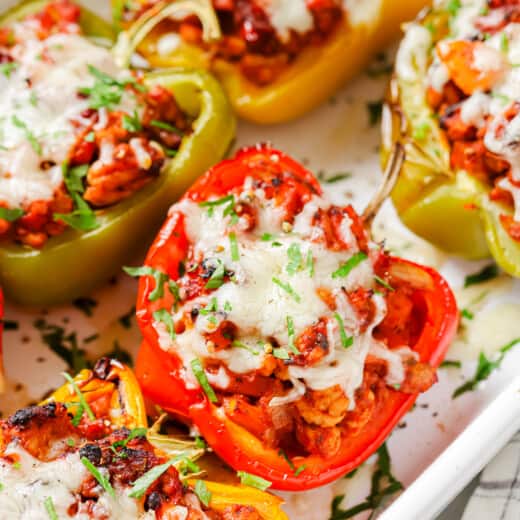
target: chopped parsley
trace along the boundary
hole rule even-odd
[[[382,113],[383,107],[383,100],[377,100],[375,101],[367,102],[366,105],[368,113],[370,126],[374,126],[380,121]]]
[[[64,361],[66,362],[72,372],[76,373],[85,368],[89,368],[90,364],[86,358],[85,351],[78,347],[77,337],[75,332],[67,334],[64,328],[47,322],[43,319],[39,319],[34,322],[34,327],[40,331],[42,341],[56,354]]]
[[[462,367],[462,363],[460,361],[452,360],[445,360],[440,364],[440,368],[460,368]]]
[[[91,317],[93,314],[93,309],[99,304],[96,300],[90,297],[81,297],[76,299],[72,302],[74,306],[85,314],[86,316]]]
[[[297,243],[292,243],[289,247],[287,251],[287,255],[289,259],[289,262],[286,267],[286,270],[289,275],[293,275],[302,268],[302,263],[303,259],[300,247]]]
[[[290,284],[282,282],[281,280],[276,277],[272,277],[272,282],[278,286],[287,293],[298,303],[300,303],[301,299],[300,295],[296,293],[296,292]]]
[[[134,318],[136,310],[135,306],[132,306],[130,310],[129,311],[118,318],[118,322],[120,323],[122,327],[126,329],[130,329],[132,325],[132,319]]]
[[[295,476],[297,476],[306,469],[306,465],[302,465],[297,468],[296,468],[283,449],[279,449],[278,454],[286,461],[293,472]]]
[[[304,464],[295,469],[294,474],[297,478],[306,468],[306,465]]]
[[[348,348],[353,345],[353,337],[347,335],[344,327],[344,323],[340,315],[336,312],[334,314],[334,318],[335,318],[338,324],[340,337],[343,348],[347,349]]]
[[[135,481],[128,495],[129,497],[139,499],[143,497],[149,487],[164,473],[174,464],[179,461],[179,457],[175,457],[164,463],[160,465],[155,466]]]
[[[59,520],[57,513],[52,500],[52,496],[51,498],[50,496],[45,498],[44,502],[44,506],[48,516],[50,520]]]
[[[84,141],[89,142],[94,142],[95,138],[95,133],[92,131],[85,136]]]
[[[449,0],[445,8],[448,13],[453,17],[457,15],[459,10],[461,7],[461,0]]]
[[[365,499],[365,501],[346,510],[341,508],[341,504],[346,495],[339,495],[334,498],[331,505],[331,515],[329,520],[345,520],[354,517],[360,513],[365,511],[376,510],[382,503],[385,497],[392,495],[404,488],[403,485],[391,474],[391,463],[386,444],[383,444],[377,451],[378,456],[377,467],[372,477],[372,484],[370,493]]]
[[[197,357],[191,361],[191,367],[194,375],[198,381],[201,387],[210,401],[210,402],[214,403],[219,402],[216,395],[208,380],[203,368],[201,362]]]
[[[62,171],[65,184],[69,193],[83,193],[84,191],[83,179],[87,176],[89,165],[85,164],[73,167],[69,167],[67,162],[62,163]]]
[[[500,38],[500,48],[503,53],[507,54],[509,50],[509,39],[506,33],[504,32],[502,32]]]
[[[514,339],[499,349],[499,356],[494,360],[490,360],[482,351],[479,356],[477,368],[473,378],[469,380],[455,390],[452,395],[453,399],[467,392],[475,390],[479,384],[481,382],[489,378],[492,372],[500,367],[506,354],[515,346],[520,343],[520,337],[515,339]]]
[[[159,322],[164,324],[169,335],[172,340],[175,340],[176,336],[175,327],[174,323],[173,318],[170,312],[163,308],[153,312],[153,317],[155,321]]]
[[[286,319],[287,328],[288,332],[288,340],[289,338],[288,346],[289,348],[294,354],[299,355],[300,353],[296,346],[295,345],[295,333],[294,322],[291,316],[287,316]]]
[[[239,348],[246,350],[250,352],[254,355],[259,355],[260,353],[259,351],[240,341],[236,340],[235,339],[232,343],[233,348],[234,347]]]
[[[382,278],[376,275],[374,277],[375,282],[384,287],[388,290],[390,291],[394,291],[394,289],[387,281]]]
[[[237,474],[240,480],[241,484],[258,489],[264,491],[271,487],[272,483],[269,481],[258,476],[242,471],[238,471]]]
[[[469,275],[465,277],[464,286],[466,288],[473,285],[487,281],[494,278],[498,276],[499,272],[498,266],[495,264],[489,264],[476,273]]]
[[[182,132],[176,127],[171,124],[162,121],[156,120],[151,120],[150,125],[160,129],[163,130],[174,133],[178,135],[182,136]]]
[[[216,259],[216,266],[209,279],[205,286],[206,289],[218,289],[224,282],[225,270],[223,262],[219,259]]]
[[[20,208],[14,208],[10,209],[8,208],[0,207],[0,220],[4,220],[8,222],[13,222],[20,218],[24,215],[24,210]]]
[[[54,212],[53,219],[62,221],[74,229],[82,231],[90,231],[98,228],[100,224],[97,221],[95,213],[85,201],[81,197],[77,192],[69,193],[75,204],[75,210],[69,213],[63,214]]]
[[[116,338],[113,342],[112,350],[104,354],[105,356],[110,358],[115,359],[129,366],[133,366],[133,359],[130,353],[126,350],[122,348],[118,340]],[[86,342],[86,338],[84,341]]]
[[[275,237],[275,236],[269,233],[263,233],[261,237],[261,240],[264,241],[270,241],[274,239]]]
[[[214,208],[221,205],[227,205],[224,209],[224,215],[229,214],[234,211],[235,201],[234,195],[228,195],[221,198],[215,200],[200,202],[199,205],[201,207],[208,208],[207,213],[209,217],[212,217],[214,213]]]
[[[14,70],[18,67],[17,63],[13,61],[14,62],[9,62],[0,64],[0,74],[3,74],[6,78],[10,78],[11,75]]]
[[[124,114],[122,120],[122,125],[124,129],[130,132],[138,132],[142,130],[142,125],[136,110],[134,109],[133,115]]]
[[[229,240],[230,244],[231,256],[232,260],[236,262],[240,259],[238,242],[237,239],[236,234],[235,232],[231,232],[230,234],[229,232]]]
[[[285,348],[281,347],[279,348],[274,348],[272,352],[273,356],[278,359],[285,360],[291,359],[288,352]]]
[[[314,258],[312,255],[312,251],[310,248],[307,252],[307,261],[306,259],[307,268],[309,271],[309,276],[312,278],[314,275]]]
[[[90,420],[94,421],[96,418],[93,412],[85,398],[85,397],[81,391],[72,377],[67,373],[63,371],[62,375],[72,387],[79,401],[79,405],[78,409],[81,410],[81,414],[78,419],[76,424],[73,425],[77,426],[78,423],[79,425],[79,421],[84,412],[85,412]]]
[[[97,481],[110,496],[115,499],[115,492],[111,484],[109,479],[104,476],[97,467],[95,467],[92,463],[87,457],[84,456],[80,459],[83,464],[89,471],[94,477]]]
[[[367,259],[367,255],[363,252],[357,252],[348,260],[333,273],[332,274],[332,278],[345,277],[358,265],[363,261]]]
[[[22,130],[27,140],[33,149],[38,155],[42,155],[42,148],[40,144],[25,122],[21,120],[15,115],[13,115],[11,120],[13,125]]]
[[[153,277],[155,282],[155,286],[153,290],[149,295],[149,301],[154,301],[158,299],[163,297],[164,293],[164,285],[168,280],[168,275],[156,269],[149,266],[131,267],[126,266],[122,268],[124,272],[133,277],[149,276]]]
[[[465,308],[460,311],[461,316],[469,320],[472,320],[474,317],[474,315],[469,309]]]
[[[115,442],[110,446],[114,451],[118,448],[122,448],[126,447],[129,442],[134,439],[140,437],[146,437],[147,432],[147,428],[141,427],[131,429],[126,438]]]
[[[19,329],[19,323],[16,321],[12,320],[2,319],[0,317],[0,324],[3,324],[4,331],[8,331],[17,330]]]
[[[83,87],[78,90],[79,93],[89,98],[89,107],[93,109],[98,109],[104,107],[110,109],[115,108],[121,101],[123,93],[128,85],[132,85],[137,90],[142,91],[147,90],[133,78],[123,80],[119,80],[110,76],[91,65],[87,65],[90,73],[95,79],[93,87]]]
[[[348,172],[344,172],[346,173],[338,173],[328,178],[324,179],[324,182],[330,184],[338,182],[352,177],[352,173]]]
[[[201,503],[208,507],[211,501],[212,495],[208,489],[205,482],[201,480],[197,480],[195,484],[194,491]]]

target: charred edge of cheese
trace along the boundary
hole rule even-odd
[[[308,367],[289,366],[288,370],[293,388],[287,395],[276,397],[271,404],[278,405],[297,400],[308,388],[320,390],[339,384],[349,398],[351,407],[355,407],[354,392],[362,383],[366,355],[370,352],[389,363],[389,384],[401,383],[404,376],[401,355],[381,354],[387,347],[374,341],[372,331],[386,316],[386,304],[383,295],[373,294],[372,299],[377,314],[366,331],[361,332],[361,323],[344,292],[361,287],[372,289],[374,281],[373,259],[378,254],[375,250],[345,277],[331,277],[333,273],[359,250],[351,228],[352,221],[345,214],[340,229],[344,242],[352,245],[348,251],[334,252],[314,240],[323,232],[311,223],[317,209],[330,207],[324,198],[314,196],[296,217],[290,233],[282,230],[282,211],[267,199],[262,189],[252,189],[252,180],[247,178],[243,191],[236,199],[254,205],[257,212],[257,225],[252,232],[236,231],[239,253],[239,261],[233,260],[229,235],[229,216],[224,215],[224,205],[215,206],[210,214],[207,209],[189,200],[184,200],[172,207],[170,211],[184,213],[185,231],[194,249],[194,257],[221,264],[234,273],[233,280],[225,283],[208,295],[199,296],[183,305],[173,315],[174,321],[181,320],[184,313],[195,309],[214,309],[203,313],[199,312],[194,325],[172,339],[161,321],[154,323],[162,350],[175,352],[183,362],[186,384],[193,389],[199,387],[189,365],[193,359],[218,360],[233,373],[246,374],[261,368],[270,349],[263,349],[267,338],[273,338],[288,351],[289,338],[287,316],[294,322],[295,337],[322,318],[326,318],[327,326],[328,353],[317,365]],[[235,347],[215,352],[205,339],[204,334],[215,330],[224,319],[233,322],[238,330],[238,340],[244,348]],[[333,296],[347,335],[353,337],[353,344],[348,349],[342,346],[338,320],[316,292],[317,288],[326,288]],[[207,374],[211,384],[224,390],[229,384],[229,375],[222,369],[216,374]],[[300,250],[302,261],[300,268],[293,272],[288,271],[290,248]],[[299,301],[273,281],[273,277],[291,286],[298,295]],[[312,256],[314,264],[313,276],[306,263],[308,255]],[[265,234],[273,235],[271,240],[261,240]]]

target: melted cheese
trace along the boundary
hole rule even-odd
[[[460,103],[462,121],[480,128],[487,124],[483,142],[487,149],[508,161],[511,166],[511,179],[501,179],[499,186],[511,192],[514,202],[515,220],[520,220],[520,189],[516,183],[520,181],[520,148],[518,144],[520,137],[520,115],[508,120],[504,114],[512,104],[520,100],[520,24],[510,23],[483,40],[479,22],[497,26],[503,18],[505,11],[498,9],[490,9],[488,14],[483,18],[487,5],[487,0],[462,0],[461,5],[450,21],[450,35],[439,44],[455,40],[470,40],[478,38],[483,42],[476,49],[473,56],[472,67],[480,71],[483,75],[490,71],[497,71],[501,73],[490,92],[476,91]],[[409,25],[403,42],[397,56],[396,68],[399,76],[406,81],[424,81],[425,76],[427,85],[440,93],[449,77],[447,70],[440,60],[435,49],[431,45],[431,36],[426,28],[418,22]],[[446,9],[447,0],[440,0],[435,3],[439,9]]]
[[[10,50],[18,66],[8,76],[0,74],[0,170],[0,200],[5,201],[11,207],[25,206],[35,200],[52,200],[54,191],[62,182],[61,166],[75,140],[74,122],[81,127],[90,123],[80,115],[89,105],[89,99],[77,97],[78,88],[93,86],[94,78],[87,68],[89,64],[114,77],[122,78],[129,74],[117,68],[109,50],[96,45],[76,34],[55,34],[44,40],[37,40],[25,24],[15,25],[15,35],[24,39]],[[125,92],[119,109],[132,113],[136,105],[132,95]],[[106,113],[101,109],[98,125],[106,124]],[[37,142],[37,146],[31,145],[28,130]],[[47,169],[41,169],[43,160],[52,166]],[[26,128],[16,124],[16,120],[21,121]],[[41,148],[41,155],[37,151],[38,144]]]
[[[272,25],[280,38],[285,42],[289,39],[291,30],[300,33],[305,33],[313,29],[314,21],[311,13],[307,7],[305,0],[292,0],[289,2],[285,0],[269,0],[266,4],[266,9]]]
[[[343,0],[344,6],[348,14],[349,21],[354,27],[361,24],[374,25],[382,14],[382,0]]]
[[[68,508],[77,502],[79,498],[74,494],[90,473],[81,462],[78,452],[47,462],[39,461],[13,442],[5,449],[5,456],[14,455],[19,458],[20,465],[18,469],[11,464],[0,458],[0,481],[3,485],[0,495],[0,518],[7,519],[33,520],[48,518],[43,501],[50,497],[59,518],[74,518],[82,520],[93,518],[110,518],[116,520],[135,518],[141,520],[152,520],[156,517],[154,512],[143,512],[137,501],[127,496],[127,489],[116,489],[116,499],[112,498],[98,486],[99,499],[95,505],[91,516],[80,504],[77,514],[73,516],[68,515]]]
[[[287,370],[294,388],[289,394],[273,399],[272,406],[292,401],[304,394],[306,388],[321,390],[339,384],[354,405],[354,392],[361,385],[366,355],[374,347],[373,330],[387,314],[384,298],[377,294],[372,297],[377,314],[366,330],[361,333],[361,323],[344,292],[361,288],[373,288],[374,273],[371,258],[363,260],[344,277],[331,277],[333,273],[359,251],[348,216],[344,216],[339,230],[349,247],[347,251],[333,252],[314,240],[323,232],[311,223],[313,216],[319,208],[328,206],[327,200],[313,197],[296,217],[291,232],[282,232],[282,215],[271,200],[266,200],[262,190],[252,191],[247,179],[244,192],[238,199],[246,199],[257,208],[257,224],[253,232],[236,231],[239,258],[234,260],[228,234],[229,216],[224,215],[225,204],[214,206],[211,212],[191,201],[184,200],[172,207],[172,211],[179,211],[185,215],[185,230],[194,250],[194,258],[215,265],[222,265],[234,273],[233,280],[225,283],[209,294],[197,297],[180,308],[174,316],[175,321],[181,320],[183,313],[196,309],[214,309],[198,314],[194,326],[189,327],[172,341],[163,323],[157,321],[154,325],[159,334],[161,348],[174,351],[182,359],[185,370],[185,379],[190,387],[197,387],[198,383],[190,368],[191,361],[196,358],[219,360],[233,373],[244,374],[260,369],[266,358],[265,342],[269,337],[286,349],[292,338],[288,329],[288,318],[293,321],[295,338],[321,319],[325,319],[329,347],[327,355],[316,365],[303,367],[290,365]],[[215,352],[204,334],[215,330],[223,320],[230,320],[237,328],[240,345]],[[353,336],[353,345],[346,350],[341,344],[341,334],[336,316],[318,295],[317,289],[326,289],[334,299],[347,336]],[[392,381],[404,378],[401,356],[386,355],[385,359],[392,365],[401,365],[390,370]],[[219,388],[226,388],[230,377],[222,370],[215,374],[207,373],[210,383]],[[302,261],[298,270],[289,269],[291,251],[299,251]],[[314,266],[312,276],[306,262],[307,257],[312,257]],[[261,240],[266,233],[270,234],[269,240]]]
[[[399,77],[406,81],[421,81],[427,69],[428,57],[428,53],[432,44],[432,37],[430,32],[424,27],[416,23],[408,24],[405,36],[399,48],[396,58],[396,71]]]

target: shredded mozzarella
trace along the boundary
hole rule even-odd
[[[152,520],[156,515],[152,512],[144,512],[136,500],[128,497],[128,489],[116,489],[116,498],[114,499],[99,486],[99,499],[90,515],[80,503],[76,515],[70,516],[68,512],[70,506],[79,502],[77,490],[90,473],[81,462],[79,452],[72,453],[48,462],[38,460],[14,442],[7,446],[4,455],[13,456],[19,460],[19,467],[13,467],[12,463],[0,458],[0,481],[3,485],[0,501],[0,518],[29,520],[47,518],[44,502],[49,496],[59,518],[75,518],[79,520],[90,518],[112,518],[116,520],[135,518],[142,520]]]
[[[215,266],[220,265],[233,272],[233,279],[205,295],[197,296],[181,306],[173,316],[175,322],[180,321],[186,312],[197,311],[194,325],[189,325],[172,340],[163,322],[154,322],[162,349],[174,351],[183,362],[186,384],[193,389],[199,384],[191,369],[191,363],[195,358],[220,361],[233,374],[247,374],[261,369],[270,351],[265,341],[272,341],[285,348],[307,329],[322,320],[326,323],[328,346],[327,354],[314,366],[287,366],[292,388],[286,395],[274,397],[270,405],[276,406],[296,400],[308,389],[321,390],[339,385],[349,399],[351,408],[355,406],[354,392],[362,383],[366,355],[374,345],[373,330],[386,315],[385,298],[377,294],[372,296],[376,317],[362,331],[361,322],[345,293],[360,288],[371,289],[374,282],[374,270],[371,258],[362,259],[346,276],[331,276],[360,250],[351,228],[352,220],[345,214],[338,228],[342,239],[348,246],[346,251],[331,251],[320,242],[321,229],[312,222],[318,209],[328,208],[329,203],[321,197],[313,197],[296,216],[291,229],[283,230],[282,213],[261,189],[253,190],[249,178],[236,202],[247,201],[256,208],[256,225],[252,231],[236,231],[238,258],[234,258],[229,237],[230,218],[225,201],[208,208],[186,199],[172,207],[170,211],[184,214],[184,229],[193,248],[194,259]],[[215,331],[225,319],[236,326],[239,345],[217,351],[204,334]],[[219,369],[217,373],[206,371],[209,383],[224,390],[230,383],[228,372]],[[318,290],[327,290],[337,307],[333,313],[319,295]],[[342,346],[342,338],[345,334],[354,339],[349,349]],[[400,356],[385,356],[390,365],[400,362]],[[405,372],[391,367],[392,381]],[[300,259],[295,268],[289,266],[294,253]],[[340,330],[338,315],[345,330]],[[289,332],[289,320],[295,329]],[[312,258],[312,272],[309,264]]]
[[[81,115],[89,105],[89,100],[78,95],[78,88],[93,86],[94,78],[86,66],[91,65],[115,78],[128,77],[128,73],[117,68],[109,50],[93,44],[81,35],[58,33],[40,41],[27,27],[28,23],[14,24],[15,36],[24,39],[9,49],[17,66],[8,74],[0,74],[0,177],[0,200],[7,203],[9,207],[23,207],[36,200],[51,200],[55,190],[62,183],[62,171],[61,166],[76,138],[76,125],[84,126],[91,123]],[[132,114],[137,103],[131,94],[125,93],[118,108]],[[99,113],[98,129],[104,128],[108,120],[106,110],[102,108]],[[110,161],[109,150],[105,149],[102,153],[103,161]]]

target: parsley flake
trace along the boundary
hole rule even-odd
[[[272,277],[272,282],[278,286],[292,297],[297,303],[301,303],[301,298],[299,294],[297,294],[290,284],[285,283],[276,277]]]
[[[237,474],[240,480],[241,484],[258,489],[264,491],[271,487],[272,482],[255,475],[242,471],[238,471]]]
[[[210,402],[214,403],[219,402],[216,395],[208,380],[203,368],[201,362],[197,357],[191,361],[191,367],[194,375],[198,381],[201,387],[210,401]]]
[[[363,252],[357,252],[348,260],[333,273],[332,274],[332,278],[345,277],[357,266],[363,261],[367,259],[367,255]]]

